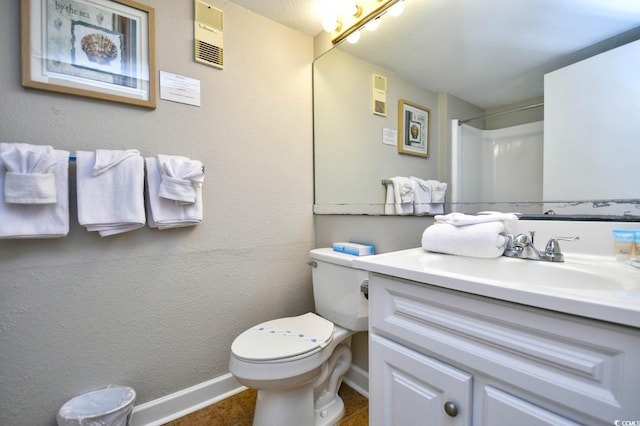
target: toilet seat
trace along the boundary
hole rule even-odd
[[[239,335],[232,344],[231,349],[234,356],[245,361],[251,362],[264,363],[303,358],[319,351],[329,343],[332,339],[334,327],[333,323],[313,313],[309,313],[298,316],[282,318],[268,321],[255,326]]]

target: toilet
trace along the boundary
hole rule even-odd
[[[368,330],[368,302],[361,288],[368,278],[366,271],[356,269],[351,266],[355,256],[333,251],[330,247],[310,250],[314,299],[316,313],[308,313],[297,316],[271,320],[257,325],[240,334],[232,343],[229,370],[242,385],[258,390],[253,426],[324,426],[335,425],[344,414],[344,405],[337,392],[351,363],[350,337],[356,332]]]

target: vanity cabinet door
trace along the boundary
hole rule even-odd
[[[472,405],[472,376],[467,373],[428,356],[419,353],[379,336],[373,335],[370,339],[370,412],[369,425],[374,426],[404,425],[419,426],[437,426],[441,425],[458,426],[471,425]]]
[[[483,390],[484,395],[483,414],[482,424],[496,426],[510,426],[514,424],[532,426],[580,426],[580,424],[558,415],[539,406],[510,394],[492,386],[485,386]]]

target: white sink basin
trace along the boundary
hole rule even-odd
[[[630,289],[637,286],[640,279],[640,274],[636,274],[634,282],[627,274],[616,273],[616,267],[624,266],[615,263],[581,257],[566,257],[564,263],[555,263],[502,257],[494,259],[481,259],[425,253],[419,260],[423,268],[436,270],[444,274],[472,277],[480,280],[511,285],[528,287],[533,286],[604,291],[621,290]]]

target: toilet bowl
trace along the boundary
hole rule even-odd
[[[307,313],[299,316],[275,319],[254,326],[239,335],[232,344],[229,368],[239,383],[258,390],[253,426],[327,426],[336,424],[344,414],[344,405],[337,393],[343,378],[351,363],[350,337],[356,332],[366,330],[368,325],[368,302],[361,290],[361,284],[367,280],[367,272],[352,268],[353,256],[328,249],[315,249],[310,252],[316,313]]]

